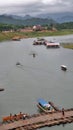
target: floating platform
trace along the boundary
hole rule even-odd
[[[44,127],[49,127],[57,125],[69,123],[73,123],[73,108],[69,109],[64,110],[65,114],[65,116],[62,115],[62,111],[57,111],[49,113],[34,114],[30,116],[29,116],[23,120],[24,119],[20,119],[20,120],[7,123],[3,124],[0,124],[0,130],[31,130],[38,129]]]
[[[60,48],[60,44],[59,43],[51,42],[45,42],[46,47],[49,48]]]

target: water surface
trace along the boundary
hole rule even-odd
[[[10,113],[15,114],[21,111],[27,113],[31,114],[38,113],[37,104],[37,99],[39,98],[43,98],[48,101],[52,101],[61,108],[63,107],[66,108],[73,108],[73,101],[72,103],[73,97],[73,50],[65,49],[61,47],[58,49],[48,49],[47,50],[45,46],[33,46],[32,44],[34,39],[36,39],[31,38],[27,39],[23,39],[20,41],[14,41],[4,42],[0,43],[0,86],[4,88],[5,90],[4,92],[0,92],[0,121],[1,121],[3,116],[9,115]],[[57,130],[57,129],[61,130],[65,129],[68,130],[72,130],[73,128],[73,124],[68,124],[63,127],[62,125],[48,128],[41,128],[45,130],[49,129],[52,130]],[[67,72],[62,71],[60,67],[62,64],[66,65],[68,69]],[[55,37],[57,42],[63,40],[63,37],[59,38],[60,37]],[[17,61],[21,63],[21,66],[16,66]],[[33,52],[35,52],[36,56],[34,57],[32,56]],[[50,39],[50,36],[49,38],[46,39]]]

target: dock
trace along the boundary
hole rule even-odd
[[[0,124],[0,130],[31,130],[40,128],[45,127],[49,127],[62,124],[71,123],[73,122],[73,108],[69,109],[65,109],[64,113],[65,111],[65,116],[63,116],[61,111],[57,111],[49,113],[42,113],[34,114],[30,116],[29,117],[24,119],[25,120],[21,119],[20,120],[8,123],[6,123]]]

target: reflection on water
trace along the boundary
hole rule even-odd
[[[58,49],[46,49],[45,46],[33,46],[32,44],[34,40],[35,39],[28,38],[30,39],[23,39],[20,41],[12,41],[0,43],[0,85],[2,89],[2,87],[6,90],[0,93],[0,122],[2,118],[2,117],[6,115],[9,115],[10,113],[15,114],[21,111],[27,113],[31,114],[36,113],[38,112],[37,105],[37,99],[39,98],[43,98],[48,101],[52,101],[61,108],[63,107],[65,108],[69,108],[73,107],[72,98],[73,100],[73,50],[65,49],[61,47]],[[60,126],[50,127],[49,129],[55,130],[60,129],[60,130],[64,129],[68,130],[73,129],[73,124],[70,124],[63,127],[62,125]],[[63,64],[67,66],[68,70],[65,72],[62,71],[60,67],[61,65],[62,64]],[[34,59],[32,54],[31,56],[31,52],[36,52],[37,55],[36,55]],[[21,65],[16,65],[17,62],[21,63],[19,64]],[[46,130],[49,128],[41,128]],[[47,38],[45,39],[49,39],[51,38]],[[56,39],[57,40],[60,38]]]

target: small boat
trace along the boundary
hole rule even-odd
[[[0,91],[4,91],[4,88],[0,88]]]
[[[14,41],[20,41],[20,37],[18,36],[16,36],[11,39]]]
[[[43,99],[39,99],[38,102],[37,106],[41,111],[46,113],[51,112],[51,105]]]
[[[37,53],[33,51],[31,51],[29,55],[32,55],[34,59],[35,56],[36,58]]]
[[[67,70],[67,66],[63,65],[61,65],[61,69],[65,71]]]
[[[19,62],[17,62],[16,65],[21,65],[21,63]]]

